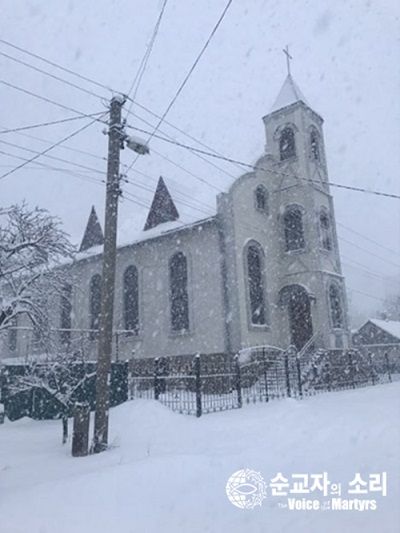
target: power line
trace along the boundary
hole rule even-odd
[[[235,163],[254,170],[261,170],[278,174],[282,176],[286,175],[292,178],[296,176],[287,174],[283,172],[270,169],[266,169],[260,166],[250,164],[231,158],[213,153],[200,149],[154,134],[152,136],[158,139],[180,147],[212,157],[223,160],[228,162]],[[336,183],[329,181],[327,185],[354,191],[377,195],[391,198],[400,199],[400,195],[356,187]],[[297,178],[304,181],[320,185],[321,181],[297,176]],[[145,133],[151,133],[146,130],[127,124],[126,127]]]
[[[76,130],[67,136],[61,139],[44,150],[25,162],[19,165],[13,169],[0,176],[0,180],[5,178],[27,165],[29,163],[35,160],[44,155],[51,150],[65,142],[71,138],[77,135],[89,127],[99,119],[95,119],[87,124]]]
[[[221,167],[217,165],[205,157],[200,154],[196,152],[191,151],[192,155],[193,155],[205,162],[209,165],[215,168],[226,175],[235,180],[237,177]],[[130,114],[146,124],[147,125],[153,128],[153,125],[142,117],[134,113],[129,111],[129,115]],[[173,137],[164,131],[159,128],[158,131],[168,138],[175,141]],[[163,121],[167,124],[171,124],[168,121]],[[242,171],[243,169],[237,165],[236,166]],[[174,128],[183,132],[183,130],[179,130],[178,128]],[[195,139],[193,139],[197,142],[201,143]],[[206,146],[208,145],[203,145]]]
[[[0,79],[0,83],[6,86],[24,93],[61,108],[75,113],[81,116],[81,117],[92,118],[93,115],[87,114],[85,113],[65,105],[33,92]],[[94,122],[97,121],[102,123],[107,125],[107,123],[99,119],[95,119]],[[1,38],[0,41],[1,43]]]
[[[225,16],[233,0],[228,0],[228,1],[212,31],[195,60],[176,92],[166,109],[160,118],[159,122],[150,135],[147,141],[147,144],[154,135],[176,101],[189,79],[206,50]],[[131,163],[131,167],[134,165],[138,158],[137,156]]]
[[[19,145],[18,144],[0,140],[0,144],[5,144],[9,146],[33,153],[41,155],[44,157],[48,158],[65,163],[82,168],[83,169],[103,175],[107,172],[95,168],[72,161],[54,156],[45,154],[42,152]]]
[[[105,113],[103,111],[87,115],[77,116],[61,119],[55,121],[51,121],[30,125],[8,129],[4,129],[0,131],[0,134],[4,134],[18,132],[43,127],[54,125],[77,120],[81,120],[88,117],[94,117],[99,115],[103,115]]]
[[[86,89],[71,82],[41,69],[40,68],[9,55],[2,52],[0,52],[0,55],[5,57],[15,62],[45,75],[51,78],[61,82],[81,91],[94,97],[102,99],[104,96],[96,94],[92,91]]]
[[[136,98],[137,92],[139,87],[148,63],[155,41],[158,33],[161,22],[166,6],[168,0],[164,0],[160,13],[156,22],[150,42],[143,57],[138,70],[130,88],[128,92],[128,98],[133,90],[136,83],[136,87],[131,101],[131,108]]]
[[[400,268],[400,264],[396,263],[373,252],[360,246],[357,244],[342,237],[341,236],[340,240],[345,242],[366,253],[370,254],[370,255],[375,257],[398,268]]]
[[[353,291],[360,294],[384,303],[386,302],[386,300],[370,294],[364,292],[353,288],[349,288],[350,291]]]
[[[378,242],[362,234],[351,228],[350,228],[339,222],[337,222],[337,226],[338,225],[349,231],[366,240],[385,250],[395,254],[398,255],[397,252],[390,248],[385,246]]]
[[[69,74],[77,77],[87,82],[91,83],[108,91],[112,92],[116,92],[111,88],[101,83],[86,76],[80,74],[59,64],[49,60],[24,48],[23,48],[3,39],[0,39],[0,43],[4,44],[39,60],[44,62]]]
[[[77,177],[86,181],[90,181],[90,182],[104,185],[104,181],[90,176],[86,176],[70,169],[55,167],[42,163],[43,162],[33,161],[32,164],[42,168],[38,168],[32,167],[32,170],[49,170],[53,171],[61,172],[74,177]],[[0,154],[20,160],[24,161],[28,163],[30,162],[30,160],[21,156],[4,151],[0,149]]]
[[[186,132],[182,129],[168,121],[164,118],[163,122],[169,126],[205,148],[211,151],[217,155],[222,155],[212,147],[205,143],[201,141],[192,135]],[[138,102],[136,101],[132,103],[137,106],[156,118],[161,119],[161,116],[151,110]],[[147,124],[151,126],[151,124],[146,121],[141,117],[130,111],[128,112],[137,118],[138,118]],[[242,171],[242,167],[238,164],[233,162],[233,166],[234,165]],[[170,139],[174,139],[171,136],[167,135]],[[161,133],[165,135],[165,131]],[[162,131],[159,129],[160,132]]]

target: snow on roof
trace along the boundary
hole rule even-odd
[[[301,101],[307,105],[309,105],[307,101],[299,88],[295,82],[290,74],[288,75],[282,86],[282,87],[270,111],[271,113],[278,110],[297,102]]]
[[[369,319],[369,321],[381,329],[385,331],[391,335],[399,339],[400,339],[400,321],[387,320],[377,319]]]
[[[186,223],[186,224],[179,220],[165,222],[155,227],[148,230],[140,230],[133,232],[129,239],[118,239],[117,245],[118,249],[149,240],[154,238],[185,229],[196,226],[214,219],[214,217],[212,216],[190,223]],[[79,261],[91,257],[101,254],[103,251],[103,245],[95,246],[85,251],[79,252],[75,257],[75,261]]]

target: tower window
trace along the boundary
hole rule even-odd
[[[332,246],[331,227],[330,220],[328,212],[323,208],[320,213],[319,219],[320,225],[321,240],[322,248],[326,250],[332,250]]]
[[[268,212],[268,193],[266,189],[263,185],[259,185],[256,189],[255,194],[255,199],[256,209],[257,209],[266,213]]]
[[[91,278],[90,287],[90,339],[93,340],[97,337],[97,330],[99,329],[101,308],[101,274],[96,274]]]
[[[288,159],[296,155],[295,140],[294,130],[290,127],[285,127],[282,132],[280,136],[279,142],[280,158],[281,161]]]
[[[336,285],[332,284],[329,288],[329,301],[330,309],[332,324],[334,328],[342,328],[344,324],[343,316],[342,301],[340,291]]]
[[[266,325],[265,293],[264,280],[264,263],[262,251],[258,245],[252,244],[247,248],[247,267],[248,285],[251,323],[254,325]]]
[[[305,248],[305,244],[302,212],[300,208],[295,206],[293,206],[286,209],[284,216],[284,227],[285,241],[286,251],[290,251],[301,250]]]
[[[310,142],[311,158],[317,161],[321,160],[320,159],[319,137],[317,130],[314,127],[311,131],[310,136]]]
[[[172,256],[169,266],[170,298],[171,328],[173,332],[183,332],[189,330],[189,312],[188,287],[187,259],[181,251]]]
[[[138,272],[137,268],[131,264],[125,270],[123,278],[123,306],[124,328],[136,336],[139,332],[139,307]]]

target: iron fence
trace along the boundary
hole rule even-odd
[[[393,381],[400,378],[400,358],[398,353],[386,352],[380,355],[352,350],[317,350],[312,357],[302,358],[292,347],[285,351],[278,348],[266,346],[246,350],[233,357],[200,356],[188,357],[179,361],[175,358],[158,358],[144,361],[137,360],[131,361],[130,384],[130,398],[155,399],[177,412],[199,416],[203,414],[238,408],[251,403],[264,402],[289,397],[298,398],[336,390],[349,389]]]

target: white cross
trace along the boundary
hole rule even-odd
[[[288,45],[285,46],[287,47],[282,50],[285,55],[286,55],[286,59],[287,65],[288,75],[290,75],[291,74],[290,69],[290,60],[294,58],[289,54],[289,49]]]

